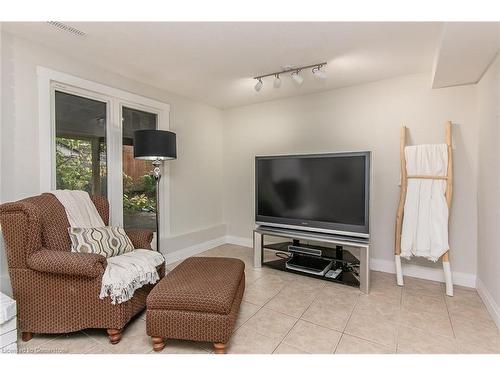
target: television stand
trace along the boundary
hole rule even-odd
[[[324,280],[348,285],[358,287],[364,293],[368,294],[370,286],[369,261],[369,248],[370,244],[368,239],[327,234],[304,231],[284,229],[263,226],[259,226],[254,231],[253,241],[254,251],[254,267],[259,268],[264,266],[288,272],[298,273],[304,275]],[[306,245],[322,251],[322,258],[332,260],[334,265],[331,269],[342,268],[342,274],[337,278],[330,278],[326,276],[307,273],[294,269],[287,268],[286,263],[287,259],[274,259],[269,261],[265,261],[264,256],[264,249],[279,252],[288,252],[288,246],[291,245],[297,246],[311,241],[322,245]],[[265,236],[283,238],[287,241],[278,243],[265,243]]]

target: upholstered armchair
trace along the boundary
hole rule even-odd
[[[89,328],[106,328],[111,343],[115,344],[120,341],[123,328],[132,317],[144,309],[146,298],[154,285],[147,285],[135,291],[133,299],[123,303],[113,305],[108,297],[104,299],[99,298],[102,276],[107,264],[105,257],[95,254],[74,253],[70,251],[71,243],[68,232],[69,223],[63,205],[52,194],[46,193],[15,202],[0,205],[0,222],[5,243],[9,272],[14,296],[18,309],[18,328],[22,333],[22,339],[28,341],[34,333],[67,333]],[[151,249],[152,232],[145,230],[126,231],[135,248]],[[92,200],[105,224],[109,224],[109,206],[106,198],[95,196]],[[159,268],[160,277],[164,276],[164,263]]]

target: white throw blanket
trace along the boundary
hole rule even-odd
[[[407,193],[405,202],[401,241],[401,256],[408,258],[412,256],[424,257],[435,262],[449,249],[448,236],[448,208],[445,196],[446,186],[446,180],[430,179],[408,179]],[[446,176],[448,163],[447,144],[442,144],[430,145],[406,146],[405,151],[407,175]]]
[[[72,190],[56,190],[51,192],[61,203],[64,207],[71,227],[86,228],[91,228],[104,227],[105,225],[95,206],[92,202],[88,193],[84,191]]]
[[[135,291],[136,290],[147,284],[153,284],[160,279],[156,267],[163,263],[164,259],[161,253],[153,250],[137,249],[137,250],[113,257],[107,259],[107,266],[102,279],[100,298],[103,299],[108,296],[111,298],[112,304],[119,304],[127,301],[132,298]]]
[[[132,298],[135,291],[136,290],[147,284],[154,284],[159,278],[156,267],[163,263],[164,259],[161,253],[152,250],[138,249],[118,256],[107,258],[107,266],[104,272],[102,280],[100,296],[101,299],[110,296],[112,304],[125,302]],[[88,193],[83,191],[61,190],[56,190],[51,192],[61,203],[64,207],[71,227],[84,228],[91,228],[104,227],[105,225],[96,208],[90,198]]]

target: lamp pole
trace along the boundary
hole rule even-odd
[[[159,190],[161,175],[161,171],[160,167],[162,162],[158,159],[157,159],[152,162],[154,168],[152,172],[153,177],[155,178],[156,184],[156,239],[156,250],[160,252],[160,237],[159,226],[160,228],[159,221],[160,217],[159,212]]]

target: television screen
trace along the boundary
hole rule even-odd
[[[256,158],[256,220],[258,224],[287,227],[357,236],[368,237],[369,165],[370,155],[368,151],[357,153],[344,153],[313,155],[268,156]]]

